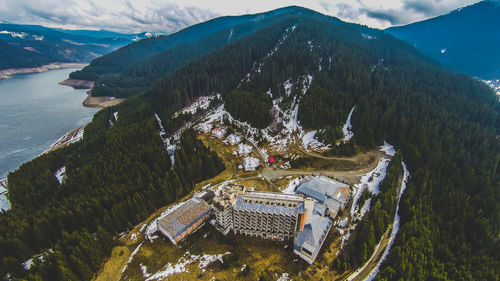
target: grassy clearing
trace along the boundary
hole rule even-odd
[[[135,248],[132,246],[117,246],[113,248],[111,256],[104,265],[100,269],[92,280],[96,281],[100,281],[117,280],[120,278],[122,268],[124,267],[131,253]]]
[[[203,280],[215,278],[221,280],[255,280],[261,276],[265,276],[272,280],[278,278],[284,271],[292,276],[296,276],[302,271],[306,269],[308,265],[292,253],[292,243],[276,242],[243,236],[229,234],[225,237],[210,225],[206,225],[181,243],[180,247],[176,247],[163,237],[156,239],[153,243],[145,242],[124,273],[122,280],[146,280],[140,267],[142,265],[147,267],[147,273],[153,274],[162,269],[169,263],[173,265],[177,264],[180,258],[184,256],[187,250],[191,255],[214,254],[222,254],[228,251],[232,253],[226,261],[226,265],[216,262],[208,265],[204,271],[199,266],[198,260],[186,266],[186,272],[169,276],[168,280],[191,280],[199,278]],[[247,275],[241,274],[241,269],[244,264],[251,266]]]
[[[236,185],[237,184],[245,185],[248,188],[253,189],[257,191],[279,192],[280,190],[276,188],[267,181],[260,178],[253,178],[255,179],[251,179],[245,180],[243,179],[235,181]]]

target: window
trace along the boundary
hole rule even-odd
[[[302,252],[310,256],[312,256],[312,252],[311,252],[307,249],[302,247],[301,249],[301,253]]]

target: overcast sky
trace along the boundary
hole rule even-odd
[[[384,28],[395,25],[401,25],[425,19],[443,14],[458,8],[478,2],[478,0],[305,0],[301,1],[255,0],[246,1],[232,0],[0,0],[0,20],[23,24],[38,24],[53,27],[58,27],[74,29],[105,29],[129,33],[147,31],[170,33],[189,25],[224,15],[237,15],[262,12],[291,5],[303,6],[317,11],[321,13],[337,17],[345,21],[363,24],[376,28]]]

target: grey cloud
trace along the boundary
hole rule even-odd
[[[404,8],[407,9],[424,14],[425,15],[434,15],[438,9],[439,5],[438,5],[440,1],[435,1],[415,0],[407,0],[402,2],[404,2]]]
[[[401,13],[402,12],[391,9],[386,10],[361,8],[360,11],[365,14],[369,17],[375,19],[385,21],[387,21],[391,23],[391,25],[397,25],[405,23],[407,19],[405,19],[404,15],[401,15]]]
[[[208,10],[192,7],[179,8],[176,4],[170,3],[164,3],[154,6],[145,12],[136,11],[130,0],[123,1],[120,9],[108,10],[101,7],[94,2],[100,0],[88,1],[84,7],[80,6],[79,0],[54,0],[49,3],[45,2],[40,3],[35,0],[6,0],[7,4],[0,8],[0,18],[12,22],[26,24],[32,24],[68,26],[72,26],[84,29],[107,29],[115,31],[132,33],[137,32],[147,31],[171,33],[190,25],[211,19],[219,15]]]
[[[360,14],[360,10],[356,8],[354,8],[350,5],[345,3],[340,3],[336,5],[336,6],[338,10],[338,16],[342,18],[351,19],[356,19]]]

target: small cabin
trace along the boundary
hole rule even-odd
[[[220,138],[224,137],[224,136],[226,132],[225,128],[221,127],[217,127],[212,130],[212,136],[220,139]]]

